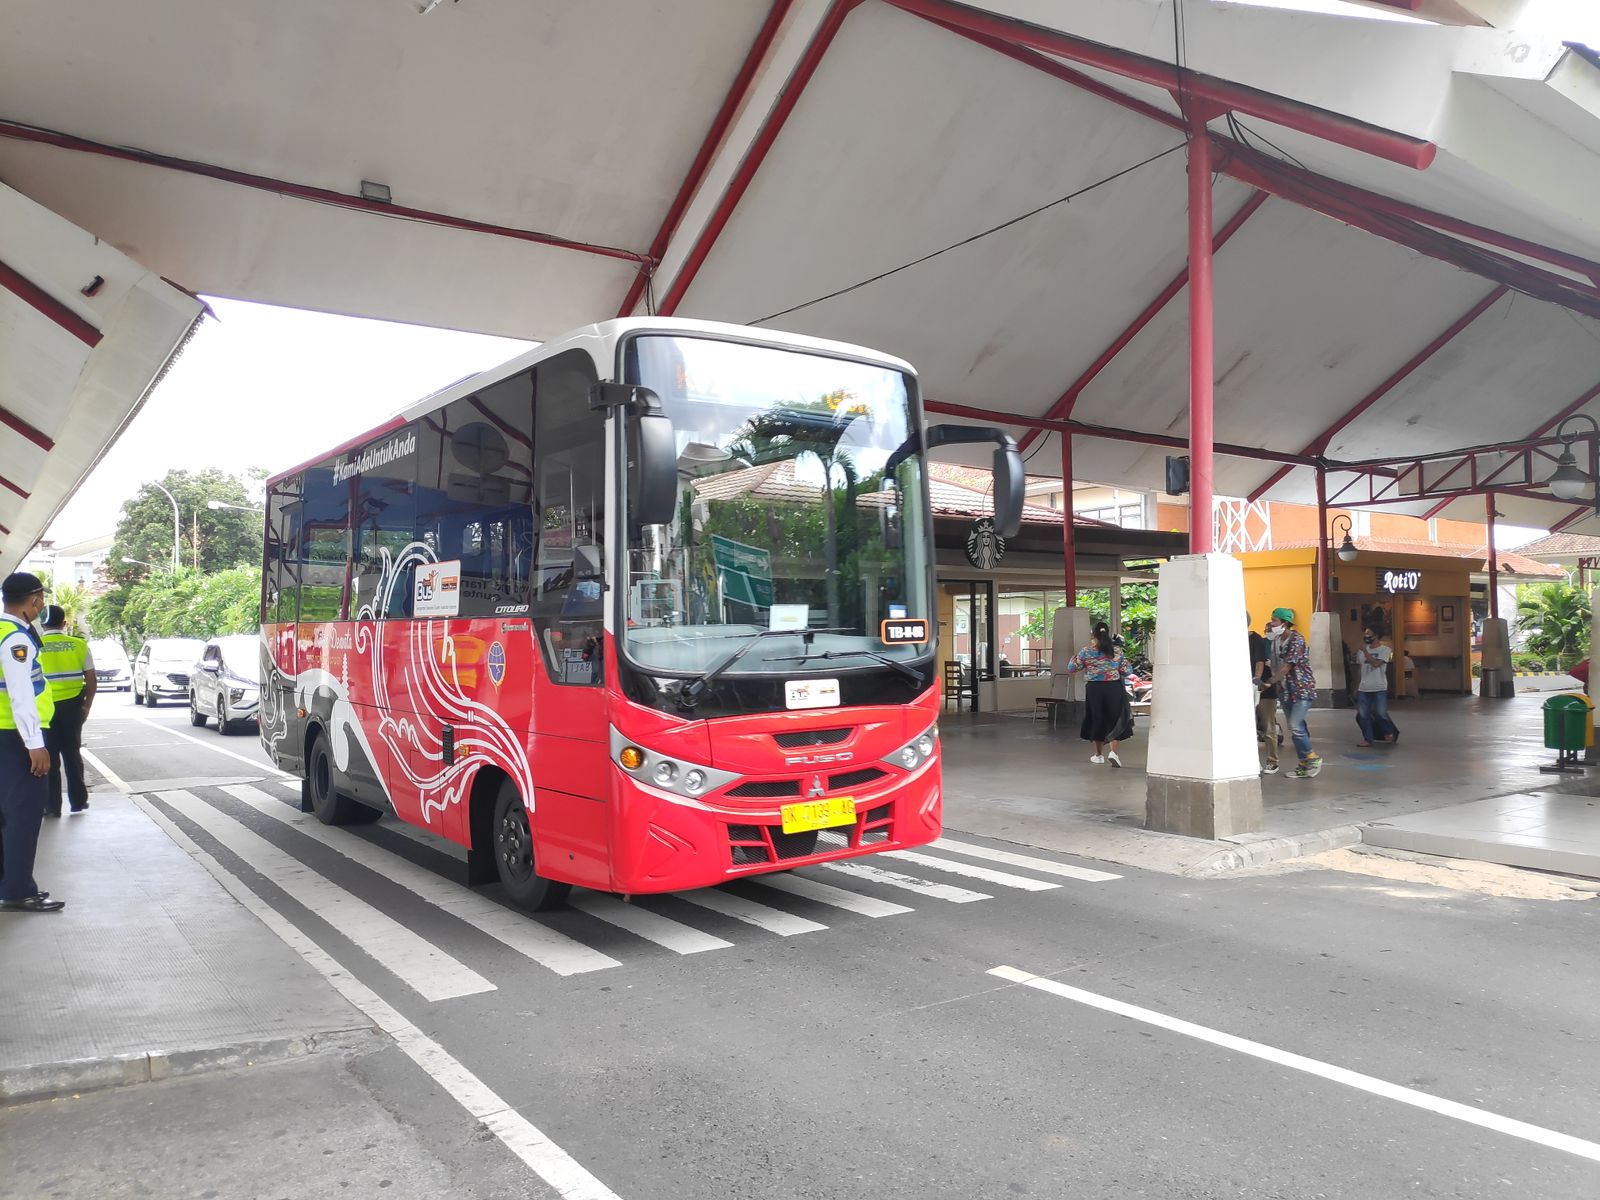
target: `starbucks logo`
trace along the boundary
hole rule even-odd
[[[998,534],[992,518],[982,518],[975,521],[966,538],[965,553],[968,560],[974,567],[983,570],[991,569],[1004,557],[1006,546],[1005,539]]]

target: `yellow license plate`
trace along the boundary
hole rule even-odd
[[[853,824],[856,820],[854,797],[842,796],[785,805],[780,808],[783,832],[787,834]]]

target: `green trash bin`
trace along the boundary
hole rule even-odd
[[[1550,695],[1543,706],[1544,720],[1544,744],[1546,748],[1558,750],[1565,756],[1583,752],[1592,742],[1593,730],[1592,705],[1586,696],[1575,694]]]

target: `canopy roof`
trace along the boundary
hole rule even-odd
[[[1219,493],[1314,499],[1313,461],[1387,458],[1539,436],[1600,393],[1600,66],[1579,51],[1489,28],[1404,24],[1191,1],[1176,22],[1171,0],[988,0],[677,0],[672,4],[379,0],[123,0],[56,0],[0,10],[0,178],[163,274],[204,293],[541,339],[607,316],[650,310],[767,325],[881,348],[916,363],[932,408],[958,420],[997,420],[1027,438],[1032,474],[1059,471],[1059,420],[1077,421],[1078,475],[1151,487],[1188,429],[1184,127],[1174,90],[1221,113],[1207,127],[1217,146],[1217,440],[1246,454],[1218,458]],[[1495,500],[1507,520],[1538,525],[1600,523],[1538,497],[1538,479]],[[1482,519],[1482,497],[1466,494],[1448,515]],[[1416,513],[1439,508],[1432,495],[1399,507]]]

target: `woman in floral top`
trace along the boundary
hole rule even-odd
[[[1321,771],[1322,759],[1314,752],[1306,720],[1307,713],[1317,696],[1306,640],[1294,627],[1295,614],[1291,608],[1274,609],[1268,629],[1268,637],[1273,639],[1273,652],[1279,664],[1276,677],[1279,682],[1280,698],[1299,761],[1294,778],[1312,778]]]
[[[1099,622],[1093,629],[1093,641],[1076,653],[1065,668],[1068,675],[1083,672],[1086,676],[1085,713],[1080,732],[1082,738],[1093,743],[1094,751],[1090,763],[1121,766],[1116,735],[1120,732],[1129,710],[1124,682],[1132,667],[1112,641],[1108,625]]]

